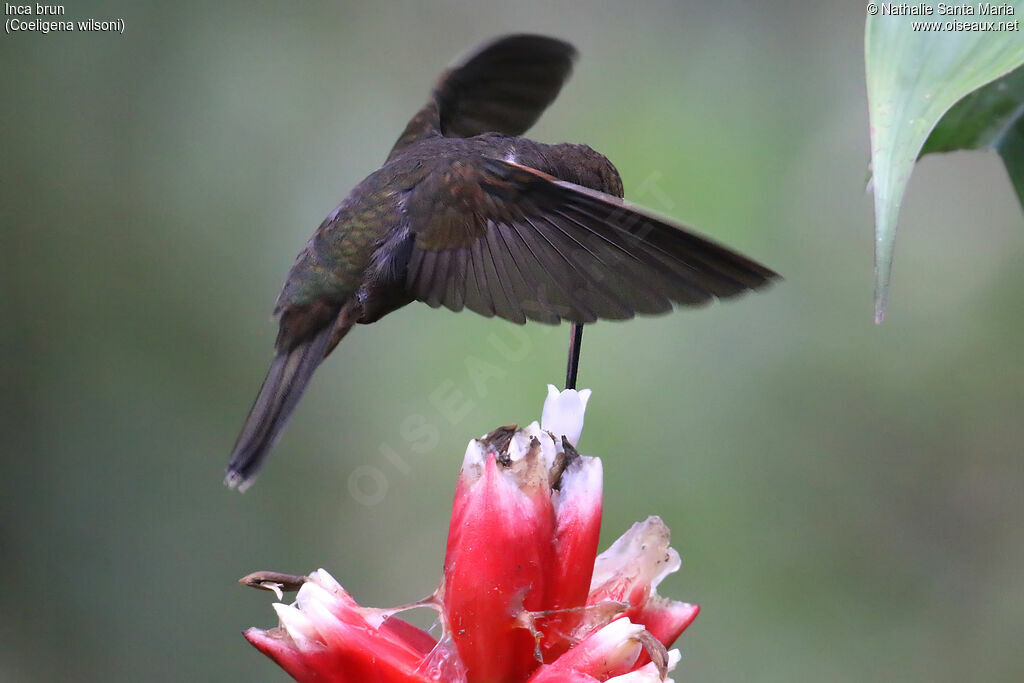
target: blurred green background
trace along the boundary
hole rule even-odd
[[[595,390],[580,449],[606,461],[605,542],[650,513],[666,518],[685,564],[661,592],[703,604],[703,614],[680,642],[684,656],[677,681],[1024,681],[1024,446],[1024,233],[1020,209],[994,153],[929,157],[915,172],[904,207],[889,321],[872,325],[872,213],[864,187],[869,150],[862,54],[862,3],[518,2],[296,3],[234,2],[76,2],[65,5],[70,19],[124,18],[125,34],[0,35],[0,179],[4,285],[3,476],[0,485],[0,681],[280,681],[284,674],[241,639],[243,627],[275,625],[270,596],[236,587],[235,578],[258,568],[302,573],[325,566],[364,604],[394,605],[429,593],[438,577],[454,480],[467,440],[501,424],[538,418],[547,383],[562,381],[568,328],[524,327],[415,305],[349,336],[320,373],[256,486],[243,496],[221,486],[222,466],[271,356],[273,300],[296,252],[326,214],[381,160],[445,63],[477,42],[504,32],[539,31],[569,39],[582,53],[574,78],[530,135],[545,142],[586,141],[621,169],[629,197],[687,222],[774,267],[787,281],[765,293],[705,310],[587,328],[580,383]],[[401,434],[408,419],[437,429],[437,447],[420,453]],[[436,394],[460,393],[468,408],[454,423],[437,408]],[[466,367],[491,364],[501,376],[477,385]],[[526,350],[509,358],[493,340]]]

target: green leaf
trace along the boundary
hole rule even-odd
[[[1024,207],[1024,65],[966,96],[947,112],[929,136],[919,155],[968,149],[995,149],[1003,160],[1020,201]]]
[[[865,37],[865,56],[871,130],[873,184],[875,199],[876,241],[875,250],[876,274],[875,319],[879,323],[885,316],[897,220],[901,203],[914,163],[933,128],[958,100],[1024,64],[1024,43],[1018,17],[1024,14],[1024,0],[1016,0],[1013,16],[890,16],[880,13],[868,16]],[[995,31],[942,30],[915,30],[914,22],[965,22],[1009,21],[1017,30]],[[895,6],[887,3],[869,3],[868,7],[884,8]]]

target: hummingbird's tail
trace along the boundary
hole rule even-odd
[[[243,491],[250,486],[305,390],[314,372],[339,339],[351,327],[350,323],[341,329],[336,325],[328,324],[307,339],[287,349],[278,350],[235,444],[226,469],[225,485]]]

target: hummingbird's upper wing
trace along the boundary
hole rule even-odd
[[[630,318],[637,313],[658,313],[668,311],[673,304],[698,305],[763,286],[778,276],[770,269],[617,197],[583,187],[518,164],[488,158],[481,163],[454,164],[450,173],[431,175],[409,200],[426,203],[409,227],[413,240],[405,284],[413,297],[435,307],[442,305],[456,311],[466,308],[486,316],[496,315],[519,324],[529,319],[552,323],[563,319],[575,322]]]
[[[563,41],[545,36],[521,34],[501,37],[479,47],[460,59],[440,76],[429,101],[410,122],[392,150],[389,159],[393,158],[412,143],[425,138],[440,135],[447,137],[471,137],[489,132],[520,135],[531,127],[557,95],[570,73],[577,53],[573,46]]]

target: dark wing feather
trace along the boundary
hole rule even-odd
[[[389,159],[394,158],[410,145],[420,140],[438,135],[467,138],[490,132],[519,136],[529,129],[557,96],[571,72],[577,53],[573,46],[561,40],[539,35],[520,34],[501,37],[478,47],[466,56],[460,59],[440,76],[429,101],[412,119],[390,153]]]
[[[435,207],[409,226],[414,239],[407,286],[412,296],[435,307],[442,305],[457,311],[464,307],[486,316],[497,316],[520,324],[529,319],[552,323],[563,320],[586,323],[599,319],[625,319],[637,315],[667,312],[673,303],[686,306],[699,305],[761,287],[779,276],[768,268],[617,197],[570,183],[521,165],[495,159],[453,164],[451,172],[434,175],[415,190],[412,203]]]
[[[574,47],[563,41],[545,36],[521,34],[502,37],[474,50],[470,55],[461,59],[441,77],[435,89],[434,96],[439,106],[441,133],[447,137],[471,137],[489,132],[520,135],[528,130],[557,96],[571,72],[577,52]]]

